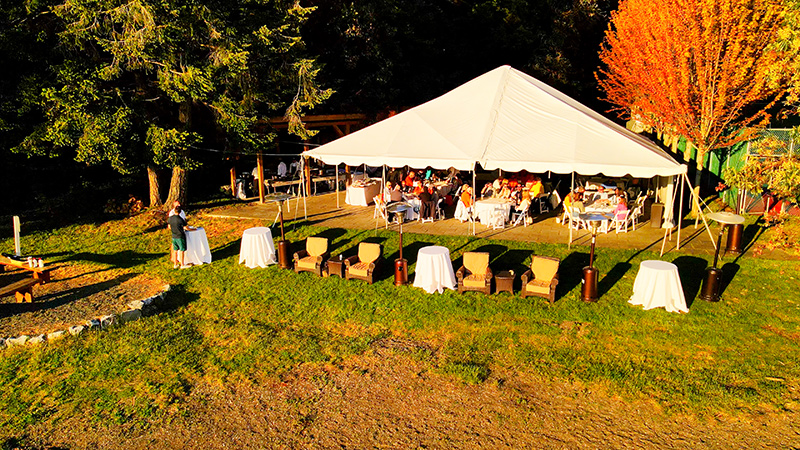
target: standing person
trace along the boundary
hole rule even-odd
[[[187,220],[185,210],[182,209],[180,201],[176,200],[173,203],[173,209],[170,210],[168,214],[168,218],[178,214],[185,222]],[[170,245],[171,253],[171,261],[175,261],[176,255],[175,256],[176,250]]]
[[[185,252],[187,247],[185,230],[190,229],[185,219],[181,216],[182,210],[179,204],[174,208],[175,214],[168,217],[168,222],[171,233],[172,250],[171,255],[171,260],[175,269],[180,268],[186,268],[190,266],[184,265],[184,260]]]
[[[280,160],[280,161],[277,168],[277,174],[278,178],[285,178],[287,174],[287,168],[286,163],[282,160]]]

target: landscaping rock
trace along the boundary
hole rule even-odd
[[[26,345],[24,344],[29,340],[29,336],[25,335],[20,336],[6,339],[6,345],[9,347]]]
[[[66,331],[61,330],[63,331],[58,331],[52,332],[47,334],[47,340],[50,341],[54,341],[62,338],[66,335]]]
[[[42,334],[40,335],[34,336],[28,339],[27,344],[41,344],[46,343],[47,338],[46,335]]]
[[[149,306],[153,304],[153,303],[157,298],[157,296],[153,296],[140,301],[145,306]]]
[[[164,286],[163,291],[166,292],[170,292],[168,291],[172,290],[172,286],[168,284]]]
[[[102,325],[101,324],[100,320],[96,319],[91,319],[86,322],[85,327],[90,330],[98,328]]]
[[[112,314],[110,315],[103,316],[99,318],[100,326],[103,329],[105,329],[113,326],[117,324],[118,321],[116,316]]]
[[[86,328],[85,326],[81,325],[76,325],[75,326],[71,326],[68,330],[71,335],[78,335],[84,332]]]
[[[6,346],[6,339],[4,338],[0,338],[0,349],[4,349]]]
[[[124,311],[120,314],[120,319],[122,323],[134,321],[140,319],[142,315],[142,311],[139,309],[132,309]]]
[[[136,300],[128,303],[128,305],[127,305],[129,309],[134,309],[141,310],[145,305],[143,300]]]

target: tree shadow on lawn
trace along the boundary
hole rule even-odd
[[[529,267],[530,258],[533,253],[531,250],[515,249],[509,249],[493,260],[493,271],[495,275],[501,271],[513,270],[515,277],[514,284],[514,288],[517,292],[521,290],[521,276]]]
[[[556,299],[559,299],[576,287],[582,283],[582,268],[589,265],[589,253],[575,251],[562,260],[559,267],[559,283],[556,292]]]
[[[740,269],[740,266],[737,264],[732,262],[724,264],[721,268],[723,272],[721,277],[720,296],[722,296]]]
[[[604,275],[598,283],[598,296],[601,297],[607,293],[616,283],[620,281],[627,272],[631,269],[632,265],[628,262],[618,262],[608,273]]]
[[[0,304],[0,318],[8,317],[14,315],[22,313],[40,311],[55,308],[115,287],[139,275],[130,273],[121,275],[113,279],[89,285],[53,293],[39,297],[34,297],[33,303],[6,303]]]
[[[687,305],[690,308],[698,294],[703,280],[708,263],[705,259],[693,256],[680,256],[671,262],[677,266]]]
[[[241,248],[241,239],[236,239],[215,249],[211,250],[212,257],[212,261],[218,261],[237,256],[239,255]]]
[[[155,259],[163,257],[164,253],[142,253],[129,250],[125,250],[115,253],[107,254],[83,252],[77,253],[65,259],[65,261],[86,261],[104,264],[120,268],[126,268],[126,269],[145,264]]]

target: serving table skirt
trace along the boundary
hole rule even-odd
[[[422,202],[418,198],[414,197],[404,197],[404,201],[410,204],[413,207],[406,210],[405,213],[404,219],[412,221],[418,219],[420,214]]]
[[[373,202],[373,198],[381,193],[381,187],[380,182],[361,187],[349,186],[347,189],[346,194],[345,203],[350,205],[367,206]]]
[[[479,200],[475,202],[475,207],[474,214],[482,224],[488,224],[490,220],[493,211],[498,210],[502,212],[507,221],[510,214],[512,203],[510,202],[504,201],[497,199],[487,199],[485,200]]]
[[[421,248],[418,252],[413,286],[421,288],[430,294],[436,291],[442,293],[445,288],[456,290],[456,280],[448,248],[441,246],[429,246]]]
[[[657,260],[646,260],[641,263],[633,286],[633,295],[629,301],[630,304],[643,306],[647,310],[663,306],[668,312],[689,312],[686,303],[677,267],[673,263]]]
[[[184,264],[189,264],[198,265],[210,263],[212,259],[206,233],[203,228],[198,228],[194,230],[187,230],[186,233],[187,249],[184,256]]]
[[[248,229],[243,232],[239,260],[239,264],[244,263],[249,268],[253,268],[257,267],[266,268],[268,265],[277,263],[276,253],[271,231],[268,227],[257,227]]]

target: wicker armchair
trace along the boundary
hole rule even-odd
[[[552,257],[533,255],[530,269],[525,272],[521,277],[522,283],[522,289],[521,294],[523,298],[532,295],[547,298],[552,305],[555,299],[556,287],[558,283],[558,271],[560,259]]]
[[[480,291],[487,295],[491,293],[491,282],[493,275],[489,265],[489,253],[483,252],[465,252],[463,255],[463,264],[456,273],[459,294],[465,291]]]
[[[344,260],[345,268],[345,278],[349,280],[352,279],[358,279],[366,281],[371,285],[373,282],[373,276],[380,266],[382,259],[382,249],[381,244],[361,242],[358,248],[358,254]]]
[[[293,257],[294,263],[294,269],[296,273],[303,271],[312,272],[322,277],[323,262],[329,257],[328,246],[328,239],[320,237],[309,237],[306,241],[306,249],[296,252]]]

